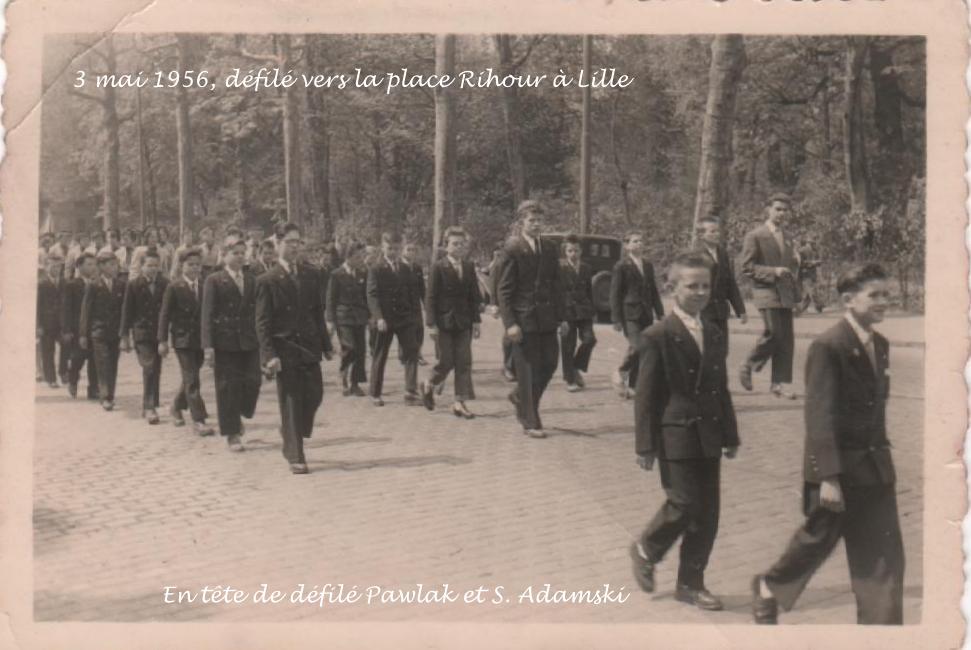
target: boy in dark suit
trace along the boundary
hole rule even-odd
[[[60,318],[61,296],[65,283],[63,278],[64,258],[57,248],[52,248],[47,258],[45,273],[39,278],[37,293],[37,319],[36,324],[40,347],[41,363],[43,380],[52,388],[58,388],[55,347],[60,340]],[[60,356],[64,357],[64,348],[62,343]]]
[[[518,219],[521,225],[520,234],[508,242],[502,262],[497,290],[500,312],[507,336],[512,344],[512,352],[517,386],[509,395],[509,400],[516,406],[517,417],[526,435],[533,438],[546,438],[539,414],[539,404],[543,394],[557,367],[559,354],[557,336],[566,332],[565,316],[557,246],[541,240],[545,210],[538,201],[528,200],[521,203],[517,210]]]
[[[612,272],[610,293],[611,315],[614,329],[625,334],[628,341],[628,349],[621,366],[613,373],[612,381],[621,396],[629,400],[638,378],[638,346],[641,332],[654,322],[654,315],[660,318],[665,314],[656,282],[652,264],[643,258],[644,244],[642,234],[631,232],[624,236],[625,257],[616,264]]]
[[[244,431],[242,418],[253,418],[260,391],[261,379],[258,342],[255,326],[255,278],[243,270],[246,248],[245,242],[240,235],[226,236],[223,248],[223,268],[205,277],[201,318],[201,341],[207,365],[213,368],[216,388],[216,401],[220,435],[225,436],[231,451],[244,451],[241,438]]]
[[[91,347],[97,370],[99,385],[99,397],[102,407],[107,411],[114,409],[114,397],[119,354],[121,323],[121,310],[126,287],[125,282],[118,278],[118,258],[111,251],[103,251],[96,256],[101,277],[87,286],[82,302],[80,324],[80,337],[79,342],[82,349]]]
[[[308,474],[302,439],[311,437],[315,415],[323,396],[323,382],[320,364],[321,356],[329,360],[332,356],[331,343],[325,320],[317,270],[299,263],[303,235],[298,225],[290,223],[283,227],[279,248],[280,256],[277,264],[258,279],[256,286],[256,328],[261,360],[266,373],[276,378],[284,456],[294,474]]]
[[[97,265],[95,255],[85,251],[78,256],[76,263],[77,277],[66,282],[61,298],[61,324],[62,344],[68,351],[69,360],[68,367],[68,390],[72,398],[76,398],[81,369],[87,363],[87,398],[92,401],[97,399],[98,382],[96,368],[91,350],[82,349],[79,344],[81,307],[87,285],[95,280],[97,275]]]
[[[753,301],[763,317],[764,333],[740,369],[739,381],[746,390],[753,390],[752,372],[760,370],[771,359],[771,392],[778,397],[794,399],[798,396],[791,390],[794,345],[793,310],[800,302],[797,280],[799,263],[794,247],[782,229],[791,212],[791,200],[786,194],[775,194],[769,198],[766,222],[748,233],[744,240],[742,255],[742,273],[753,281]]]
[[[708,610],[722,610],[722,602],[705,588],[704,573],[718,531],[721,455],[734,459],[739,443],[735,414],[728,388],[723,334],[712,324],[702,320],[701,313],[709,298],[711,273],[708,261],[694,252],[677,256],[668,275],[675,302],[673,313],[647,329],[641,337],[639,373],[635,399],[635,439],[639,465],[649,471],[657,458],[666,501],[631,550],[635,576],[643,591],[654,591],[654,567],[681,536],[680,558],[675,599]]]
[[[412,308],[416,324],[416,333],[417,359],[418,365],[423,366],[427,365],[422,353],[425,331],[423,313],[423,303],[426,293],[426,283],[424,269],[417,260],[418,246],[414,241],[403,240],[401,248],[401,261],[404,268],[410,269],[412,273],[410,291],[412,299]],[[399,361],[404,362],[401,346],[399,344]]]
[[[434,410],[434,391],[445,382],[449,373],[454,369],[454,403],[451,411],[458,417],[472,420],[473,416],[465,402],[475,398],[472,381],[472,340],[480,335],[480,307],[481,297],[474,265],[466,260],[467,250],[467,234],[460,228],[451,226],[444,233],[446,255],[434,263],[430,273],[425,302],[426,320],[430,337],[438,343],[439,357],[431,376],[423,385],[422,396],[426,408]]]
[[[377,332],[373,354],[369,392],[374,406],[383,406],[382,394],[385,367],[392,340],[397,337],[405,370],[405,402],[411,404],[419,403],[417,379],[418,352],[417,331],[419,315],[415,313],[415,299],[411,296],[415,286],[415,275],[411,268],[399,259],[401,240],[398,235],[386,232],[382,236],[382,257],[369,269],[367,285],[368,302],[371,318],[375,323]]]
[[[172,342],[180,366],[181,376],[180,388],[172,403],[171,412],[175,426],[185,426],[182,410],[189,409],[192,418],[194,431],[201,436],[213,435],[213,429],[206,424],[207,412],[200,390],[200,371],[204,357],[201,340],[202,283],[201,278],[201,252],[195,248],[190,247],[180,250],[178,257],[178,267],[182,276],[169,283],[164,293],[158,328],[159,354],[164,358],[168,353],[170,331]]]
[[[566,334],[561,337],[561,352],[563,367],[563,376],[569,392],[576,392],[584,388],[583,373],[587,371],[592,352],[596,342],[593,326],[595,312],[592,293],[592,273],[589,266],[581,261],[580,242],[578,236],[570,234],[565,238],[563,246],[565,257],[560,263],[561,282],[563,286],[566,322],[568,326]],[[577,344],[578,337],[580,342],[579,348]]]
[[[127,352],[131,350],[131,341],[133,337],[138,361],[143,371],[143,416],[149,424],[157,424],[159,420],[158,412],[161,365],[161,357],[158,352],[158,333],[159,317],[164,294],[168,281],[160,274],[161,266],[160,256],[155,249],[144,251],[141,260],[141,268],[137,276],[127,284],[122,310],[120,335],[122,349]]]
[[[852,587],[856,598],[858,624],[902,624],[903,577],[905,561],[896,502],[896,479],[885,422],[885,410],[889,392],[889,342],[872,327],[883,320],[888,303],[887,274],[878,264],[868,264],[850,269],[839,278],[836,286],[846,310],[845,318],[818,337],[810,346],[806,366],[805,444],[803,505],[807,520],[793,536],[781,558],[764,574],[753,579],[753,613],[756,623],[776,624],[778,606],[789,612],[816,570],[825,561],[841,538],[845,543]]]
[[[700,219],[698,226],[698,238],[696,250],[706,256],[710,261],[712,269],[711,294],[709,302],[702,313],[702,317],[716,325],[726,339],[726,353],[729,339],[728,322],[731,307],[742,324],[746,324],[748,319],[744,302],[735,277],[734,265],[725,247],[721,243],[721,231],[719,219],[713,215]]]
[[[341,349],[340,371],[344,396],[364,396],[365,392],[358,385],[367,381],[366,368],[366,330],[369,318],[366,289],[367,281],[367,271],[365,265],[365,244],[353,240],[346,246],[344,263],[331,273],[325,306],[328,322],[336,329]]]

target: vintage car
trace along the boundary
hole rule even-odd
[[[581,247],[581,259],[591,267],[592,273],[593,300],[597,313],[597,322],[610,323],[610,282],[613,268],[622,256],[622,242],[619,238],[597,235],[578,235]],[[486,302],[490,304],[494,302],[491,293],[492,284],[487,268],[479,273],[480,289]],[[557,232],[542,235],[543,242],[553,242],[559,247],[562,255],[562,242],[568,233]]]

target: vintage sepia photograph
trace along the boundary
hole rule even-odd
[[[923,36],[825,35],[150,33],[49,34],[44,38],[36,277],[36,405],[33,460],[33,609],[36,622],[374,621],[920,625],[923,599],[926,102],[926,40]]]

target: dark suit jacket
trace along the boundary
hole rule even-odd
[[[61,294],[60,330],[62,334],[79,335],[81,308],[86,285],[83,279],[79,277],[65,282]]]
[[[593,303],[592,288],[592,272],[588,264],[579,261],[579,272],[565,260],[561,260],[560,267],[561,281],[564,293],[564,308],[567,321],[576,321],[593,319],[596,311]]]
[[[328,268],[323,268],[311,267],[315,268],[318,274],[318,284],[321,294],[321,302],[326,315],[327,303],[327,294],[329,286],[329,280],[332,270]]]
[[[228,351],[241,351],[254,350],[259,347],[255,326],[255,291],[256,280],[251,274],[242,273],[244,288],[242,295],[226,268],[207,275],[204,286],[201,319],[201,342],[204,349],[210,348]]]
[[[117,277],[113,280],[110,292],[103,278],[91,283],[87,286],[82,302],[79,336],[106,341],[119,341],[121,326],[121,311],[126,289],[126,282]]]
[[[369,314],[367,299],[367,272],[363,270],[350,272],[342,265],[331,273],[327,292],[326,309],[327,319],[335,325],[354,326],[363,326],[368,324]]]
[[[616,264],[613,270],[611,280],[611,312],[612,322],[616,324],[631,321],[644,322],[649,325],[654,321],[654,313],[659,319],[665,314],[656,282],[653,265],[645,260],[643,262],[643,276],[628,255]]]
[[[162,342],[167,341],[171,330],[172,346],[177,349],[201,350],[201,302],[196,297],[185,278],[179,278],[168,285],[164,294],[159,320],[158,340]],[[200,288],[202,282],[200,277]]]
[[[670,314],[644,331],[640,342],[640,363],[635,396],[635,437],[637,454],[654,453],[661,459],[676,460],[720,457],[723,447],[739,446],[736,418],[727,383],[727,372],[724,364],[726,343],[723,333],[713,323],[705,322],[703,328],[704,350],[701,355],[694,339],[678,316]]]
[[[396,274],[386,259],[382,257],[368,272],[367,291],[368,304],[371,318],[375,321],[383,318],[391,328],[415,324],[420,313],[415,311],[416,298],[411,295],[415,285],[415,273],[409,266],[399,262]]]
[[[734,271],[734,265],[724,246],[717,246],[717,260],[712,259],[707,247],[703,243],[699,242],[695,250],[711,261],[711,291],[709,303],[702,312],[703,317],[710,319],[726,320],[730,313],[730,304],[736,315],[740,316],[746,312],[745,305],[737,283]]]
[[[258,277],[264,273],[268,270],[265,264],[261,261],[257,260],[258,261],[251,262],[244,266],[245,270],[251,274],[255,277]]]
[[[540,251],[536,254],[522,236],[508,240],[501,263],[497,287],[499,311],[505,328],[518,324],[524,332],[554,332],[566,318],[562,285],[560,277],[558,246],[540,238]]]
[[[806,435],[804,472],[807,483],[818,483],[827,478],[839,476],[846,485],[890,484],[896,480],[885,423],[885,408],[889,393],[889,344],[883,336],[874,333],[874,345],[877,367],[873,368],[862,344],[849,323],[844,319],[819,336],[810,346],[806,366],[806,388],[805,417]]]
[[[409,290],[412,301],[412,308],[416,316],[417,320],[421,321],[422,315],[422,302],[426,295],[426,283],[424,269],[417,263],[409,264],[403,261],[400,263],[411,271],[410,286]]]
[[[474,265],[466,260],[461,261],[462,275],[461,279],[449,259],[445,257],[436,262],[431,269],[425,299],[426,325],[447,331],[458,331],[470,329],[474,323],[480,323],[479,307],[481,302],[481,297]]]
[[[796,281],[798,277],[798,265],[794,249],[789,239],[785,238],[785,248],[781,251],[775,238],[767,226],[763,224],[748,233],[745,237],[741,256],[742,274],[753,281],[753,300],[758,309],[773,308],[792,308],[800,302],[800,291]],[[777,278],[772,267],[785,267],[791,270],[791,275]]]
[[[319,284],[320,276],[316,269],[303,264],[290,265],[297,277],[297,282],[278,264],[257,279],[256,288],[256,329],[262,361],[264,365],[274,358],[279,358],[284,369],[320,362],[323,351],[331,352],[332,348],[325,320]]]
[[[37,296],[37,314],[36,327],[42,329],[45,335],[59,336],[61,328],[61,295],[64,290],[65,281],[61,279],[56,283],[50,279],[47,273],[38,281]]]
[[[140,275],[127,284],[122,310],[120,335],[124,337],[131,331],[134,343],[158,343],[158,325],[164,294],[169,283],[160,273],[156,278],[154,295],[149,289],[149,285],[145,276]]]

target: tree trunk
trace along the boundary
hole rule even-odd
[[[616,131],[616,119],[617,111],[622,94],[617,92],[612,103],[610,126],[610,141],[612,156],[617,178],[618,185],[621,191],[623,200],[625,220],[627,225],[633,227],[633,222],[629,194],[629,187],[628,176],[622,166],[619,151],[619,144]]]
[[[832,162],[831,158],[832,154],[831,119],[830,106],[830,80],[827,72],[827,79],[821,91],[821,135],[822,139],[821,143],[822,167],[823,172],[828,175],[832,172]]]
[[[185,88],[180,84],[177,90],[176,121],[177,137],[179,204],[179,232],[180,238],[186,229],[195,229],[194,219],[193,177],[192,164],[192,143],[187,92]],[[180,72],[191,68],[189,45],[187,37],[182,34],[177,34],[177,67]]]
[[[590,230],[591,210],[590,191],[591,158],[590,143],[590,118],[591,90],[589,82],[582,90],[581,116],[580,191],[580,200],[579,204],[580,220],[579,229],[581,234],[587,234]],[[587,79],[592,75],[591,61],[592,39],[590,35],[584,35],[582,41],[582,68]]]
[[[136,87],[136,144],[138,160],[138,180],[137,184],[138,190],[138,208],[141,228],[143,229],[148,225],[145,168],[142,113],[141,96],[141,89]]]
[[[116,90],[110,85],[106,85],[103,100],[103,124],[106,137],[104,167],[104,228],[119,228],[120,148],[120,125],[117,112],[116,97]],[[105,38],[106,50],[105,56],[108,74],[115,74],[117,70],[117,62],[113,39],[110,35]]]
[[[845,66],[843,123],[844,127],[843,140],[844,158],[852,211],[869,211],[872,206],[871,187],[866,153],[863,112],[863,81],[862,72],[868,48],[868,37],[848,37]]]
[[[329,139],[328,124],[325,114],[324,90],[309,86],[306,91],[308,137],[310,141],[311,185],[316,211],[320,215],[322,236],[326,242],[333,232],[330,206],[329,151]],[[320,42],[308,36],[306,44],[307,64],[309,70],[314,71],[321,69],[320,52]]]
[[[297,98],[297,86],[295,84],[283,90],[283,127],[284,149],[285,184],[287,215],[287,222],[303,225],[301,176],[300,170],[299,128]],[[286,70],[292,68],[291,38],[290,34],[282,34],[280,40],[281,68]]]
[[[454,198],[455,146],[454,97],[450,88],[436,88],[435,93],[435,109],[434,206],[432,252],[440,245],[443,228],[454,223]],[[455,61],[455,36],[450,34],[435,36],[435,75],[454,75]]]
[[[521,112],[517,88],[513,87],[502,88],[501,93],[507,155],[510,172],[514,207],[528,197],[528,187],[521,147],[521,134],[520,130]],[[499,58],[499,77],[514,73],[515,69],[510,35],[496,35],[495,40]]]
[[[692,244],[695,240],[699,219],[712,214],[723,216],[730,199],[730,173],[732,161],[732,140],[737,89],[746,63],[744,39],[741,35],[720,35],[715,37],[711,48],[712,54],[709,76],[708,96],[702,132],[701,157],[692,236]]]
[[[875,163],[872,177],[878,180],[878,195],[899,206],[906,203],[912,173],[911,158],[905,154],[906,149],[902,117],[902,100],[898,77],[894,68],[891,51],[883,49],[872,43],[869,48],[869,75],[873,89],[873,115],[880,155]]]
[[[236,210],[241,219],[241,223],[245,223],[249,220],[251,211],[251,205],[249,189],[249,183],[246,172],[246,159],[242,142],[238,137],[234,141],[234,162],[236,181]]]

